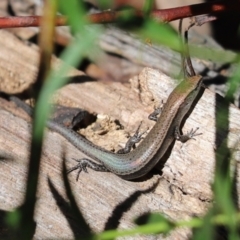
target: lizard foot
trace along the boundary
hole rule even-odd
[[[87,173],[88,173],[87,168],[90,168],[94,170],[94,171],[107,172],[109,171],[106,167],[102,165],[92,161],[84,158],[85,159],[74,159],[77,163],[78,161],[77,165],[71,168],[67,171],[67,174],[71,173],[73,171],[78,170],[76,178],[76,181],[78,181],[80,173],[83,171]]]

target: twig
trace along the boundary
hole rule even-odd
[[[231,2],[227,2],[217,1],[215,2],[203,3],[167,9],[157,10],[153,10],[151,13],[151,17],[158,21],[165,22],[170,22],[174,20],[206,14],[215,14],[228,11],[240,11],[240,1]],[[41,16],[27,16],[25,17],[4,17],[0,18],[0,27],[3,28],[26,27],[34,27],[32,26],[38,27],[40,24]],[[103,12],[89,15],[87,17],[90,23],[112,23],[116,21],[123,13],[123,11],[113,11],[104,11]],[[67,18],[63,16],[56,16],[56,26],[62,26],[67,25]],[[136,10],[135,12],[136,16],[143,17],[144,15],[143,11]]]

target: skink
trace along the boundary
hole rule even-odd
[[[190,109],[194,101],[196,100],[201,88],[203,79],[200,75],[196,75],[192,65],[188,50],[188,46],[183,44],[183,49],[187,58],[185,59],[182,54],[182,61],[184,72],[186,77],[172,92],[169,96],[161,112],[161,114],[154,126],[140,144],[134,149],[126,153],[113,153],[95,145],[74,131],[52,120],[48,120],[47,127],[51,130],[58,132],[77,148],[86,155],[99,163],[86,159],[77,160],[78,164],[67,172],[78,170],[77,179],[82,170],[86,172],[88,167],[93,169],[96,171],[109,171],[125,179],[129,180],[138,178],[149,172],[161,159],[175,139],[184,142],[197,135],[196,131],[192,131],[186,135],[180,135],[179,128],[184,117]],[[16,103],[31,115],[31,110],[29,106],[17,99],[13,99]],[[179,29],[180,35],[182,32],[182,20],[180,20]],[[185,40],[187,44],[187,36],[188,31],[185,31]],[[139,141],[142,135],[137,135]],[[187,67],[190,69],[188,73]]]
[[[109,171],[121,177],[121,178],[129,180],[138,178],[149,172],[161,159],[171,144],[175,139],[182,141],[186,141],[196,135],[195,132],[191,132],[190,136],[180,135],[179,130],[180,125],[183,119],[196,99],[200,91],[202,83],[202,77],[198,75],[189,77],[184,80],[172,91],[163,107],[161,114],[154,126],[138,146],[130,152],[121,154],[110,152],[100,147],[95,145],[74,131],[65,127],[62,125],[51,120],[48,120],[47,125],[48,128],[60,134],[84,154],[101,164],[99,164],[87,159],[82,159],[78,160],[78,164],[69,171],[78,170],[77,179],[82,169],[86,172],[88,167],[98,171]]]

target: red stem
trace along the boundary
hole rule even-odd
[[[240,11],[240,1],[234,2],[229,1],[229,2],[216,1],[216,2],[203,3],[186,6],[178,7],[169,9],[157,10],[152,11],[151,15],[154,19],[158,21],[169,22],[175,20],[198,15],[207,14],[216,14],[221,12],[232,11]],[[4,17],[0,18],[0,28],[26,27],[35,26],[40,26],[41,16],[27,16],[25,17]],[[111,23],[116,21],[119,16],[121,16],[122,11],[105,11],[100,13],[88,15],[88,18],[91,23]],[[66,17],[62,16],[56,16],[56,26],[60,26],[67,25],[67,21]],[[143,16],[143,11],[136,11],[137,16]]]
[[[224,1],[226,2],[220,1],[216,1],[214,2],[204,3],[191,5],[187,6],[179,7],[168,9],[160,10],[156,10],[152,12],[152,17],[156,19],[157,20],[161,20],[165,22],[169,22],[175,20],[184,18],[189,17],[206,14],[217,14],[223,12],[230,11],[234,11],[239,12],[240,10],[240,1],[235,2],[229,1],[230,2]]]

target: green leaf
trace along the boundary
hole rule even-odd
[[[151,19],[149,19],[145,21],[145,22],[142,29],[139,30],[138,33],[141,37],[146,38],[144,39],[149,38],[154,42],[160,44],[162,44],[176,51],[180,52],[182,48],[177,32],[168,24],[164,23],[160,23],[155,21]]]
[[[82,1],[72,0],[67,0],[69,1],[63,0],[59,0],[59,9],[63,14],[67,16],[68,20],[68,24],[69,23],[73,33],[75,35],[80,32],[85,27],[87,23],[86,12],[83,4]]]
[[[165,223],[170,225],[172,226],[174,225],[172,221],[171,221],[163,215],[158,213],[149,213],[151,214],[146,214],[139,217],[135,220],[135,223],[139,225],[141,225],[151,223],[161,223],[165,222]]]
[[[5,221],[8,226],[12,227],[12,229],[17,229],[20,223],[21,217],[21,211],[18,209],[12,212],[9,212],[6,216]]]

